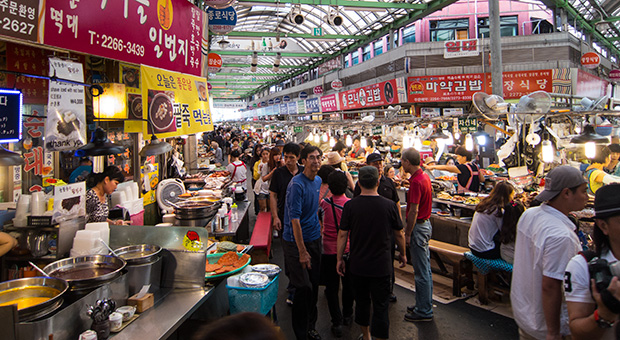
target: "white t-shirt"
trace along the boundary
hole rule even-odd
[[[518,222],[511,289],[511,302],[513,310],[514,318],[519,327],[528,334],[538,339],[545,339],[547,330],[542,301],[542,282],[543,276],[563,281],[566,267],[571,258],[581,250],[580,244],[575,231],[575,226],[568,217],[556,209],[546,204],[526,210]],[[568,316],[565,303],[563,303],[560,317],[561,335],[569,335]]]
[[[242,161],[238,160],[236,161],[228,164],[227,167],[227,171],[231,172],[232,180],[235,183],[241,184],[244,188],[247,188],[247,174],[246,176],[247,171],[246,167]]]
[[[263,163],[262,160],[258,167],[261,178],[269,174],[269,167],[268,163]],[[259,194],[265,194],[265,195],[269,194],[269,190],[270,180],[266,181],[263,181],[260,190]]]
[[[564,285],[566,301],[595,304],[590,291],[590,277],[587,263],[585,257],[580,254],[578,254],[571,259],[566,269]],[[606,330],[602,338],[604,340],[611,340],[615,339],[615,329],[611,328]],[[610,263],[618,261],[610,251],[606,251],[601,257]]]
[[[502,224],[502,217],[496,217],[496,211],[491,214],[487,214],[482,212],[475,212],[472,221],[468,235],[468,239],[470,248],[478,252],[483,252],[491,250],[495,248],[495,244],[493,238],[500,229]]]

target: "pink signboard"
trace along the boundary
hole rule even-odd
[[[578,70],[577,77],[576,91],[573,93],[580,96],[589,97],[592,99],[595,99],[603,96],[607,94],[607,88],[610,83],[596,76],[582,70]]]
[[[85,1],[45,1],[45,30],[43,42],[48,45],[127,62],[152,66],[187,74],[201,75],[201,45],[203,30],[204,12],[186,0],[149,0],[121,1],[102,0],[95,4]]]
[[[391,80],[371,85],[338,93],[341,100],[341,108],[344,110],[387,105],[397,102],[398,98],[394,99],[397,92],[396,78]]]
[[[337,111],[339,108],[338,101],[338,97],[335,93],[330,95],[323,96],[320,98],[321,106],[321,112],[325,113],[326,112],[330,112]]]

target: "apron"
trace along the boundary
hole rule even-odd
[[[232,163],[234,167],[233,174],[232,172],[231,179],[235,179],[234,178],[238,167],[242,167],[243,165],[245,168],[245,165],[242,161],[241,164],[238,165],[234,163]],[[244,179],[240,181],[235,181],[235,183],[239,184],[244,183],[247,179],[247,175],[246,177],[246,179]],[[245,173],[247,174],[247,172]]]
[[[457,189],[457,193],[473,192],[470,189],[474,176],[478,176],[479,174],[478,170],[474,172],[471,167],[469,163],[468,163],[463,164],[467,167],[470,173],[470,176],[467,183],[465,187],[461,186],[460,182],[457,181],[458,185]]]

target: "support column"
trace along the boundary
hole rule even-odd
[[[499,13],[500,15],[499,0],[489,0],[490,37],[491,43],[491,66],[492,86],[493,94],[503,97],[502,65],[501,44],[500,21]]]

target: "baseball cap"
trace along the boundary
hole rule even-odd
[[[358,176],[359,180],[366,182],[374,182],[378,181],[379,177],[379,173],[376,167],[372,166],[365,166],[361,168],[360,167]]]
[[[570,166],[565,165],[563,166],[558,166],[550,171],[545,178],[545,189],[535,198],[539,201],[544,202],[551,200],[560,193],[563,189],[576,187],[582,184],[587,183],[580,170]]]
[[[595,213],[595,218],[606,218],[611,217],[616,215],[620,215],[620,195],[617,195],[620,189],[620,184],[616,183],[606,185],[600,188],[596,191],[594,203]]]
[[[284,146],[285,144],[283,140],[277,140],[275,146]]]
[[[383,157],[378,153],[372,153],[368,155],[366,161],[367,164],[371,164],[373,162],[382,161],[383,159]]]

